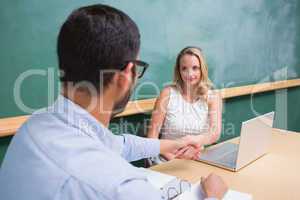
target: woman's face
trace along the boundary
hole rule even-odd
[[[197,57],[193,55],[186,54],[182,56],[180,60],[180,67],[179,67],[181,78],[182,76],[183,81],[186,86],[193,86],[199,83],[201,76],[200,64],[198,59]]]

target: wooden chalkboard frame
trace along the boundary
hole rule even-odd
[[[292,80],[287,80],[272,82],[262,83],[236,87],[226,88],[219,90],[221,93],[223,99],[226,99],[240,96],[253,94],[276,90],[285,89],[293,87],[297,87],[300,86],[300,79],[290,79]],[[153,110],[156,98],[147,99],[141,100],[130,101],[124,111],[115,117],[123,117],[136,114],[143,113],[151,112]],[[25,115],[21,116],[5,118],[0,119],[0,137],[14,135],[22,124],[27,120],[30,115]]]

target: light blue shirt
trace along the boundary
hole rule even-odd
[[[85,110],[71,101],[60,95],[55,103],[46,109],[34,113],[26,123],[24,123],[12,140],[2,165],[0,172],[0,198],[4,200],[90,200],[98,199],[117,200],[132,200],[136,199],[141,200],[156,200],[161,199],[160,192],[149,183],[143,171],[133,166],[127,162],[159,155],[160,143],[158,139],[148,139],[126,134],[120,135],[114,135]]]
[[[7,152],[0,171],[0,198],[4,200],[44,200],[48,199],[55,200],[65,200],[70,199],[74,200],[97,199],[111,199],[115,200],[122,199],[160,199],[160,194],[147,180],[146,176],[142,171],[127,162],[158,155],[160,148],[159,140],[155,139],[148,139],[126,134],[117,136],[113,134],[86,111],[71,101],[60,95],[54,105],[46,109],[34,113],[26,123],[24,123],[12,140]]]

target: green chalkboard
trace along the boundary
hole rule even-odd
[[[56,40],[59,28],[71,11],[81,6],[98,3],[103,3],[111,5],[124,11],[136,21],[141,31],[142,39],[140,58],[150,63],[149,69],[140,81],[132,99],[141,99],[155,97],[161,88],[172,80],[173,67],[177,53],[184,47],[188,45],[198,46],[202,48],[207,59],[209,70],[209,76],[217,88],[221,88],[295,78],[300,78],[300,1],[296,0],[218,0],[214,1],[208,0],[110,0],[103,1],[79,0],[62,0],[42,1],[38,0],[16,1],[3,0],[0,9],[0,22],[1,26],[0,37],[0,117],[14,116],[29,113],[33,110],[40,108],[52,103],[59,91],[58,75],[56,53]],[[252,96],[247,96],[226,100],[223,115],[225,125],[232,123],[236,128],[235,134],[239,134],[238,127],[242,121],[250,118],[255,115],[254,109],[257,113],[267,112],[273,110],[278,111],[275,126],[300,132],[300,115],[295,106],[299,106],[300,91],[298,87],[289,90],[259,94]],[[18,81],[22,82],[19,95],[23,104],[16,103],[18,96],[13,95]],[[33,71],[35,75],[27,76],[27,70]],[[10,139],[0,139],[1,145]],[[234,136],[225,133],[224,139]],[[282,106],[287,112],[282,112]],[[55,81],[49,83],[47,79]]]
[[[37,0],[21,1],[12,1],[4,0],[0,9],[0,23],[2,28],[0,35],[0,57],[1,91],[0,117],[19,115],[44,106],[51,103],[58,93],[58,76],[56,54],[56,38],[60,26],[72,10],[84,5],[99,3],[109,4],[125,11],[135,20],[140,28],[142,38],[141,59],[148,61],[151,65],[134,94],[133,99],[149,98],[157,95],[158,91],[154,84],[160,89],[172,80],[173,68],[176,55],[182,48],[188,45],[201,46],[208,61],[210,76],[217,88],[229,87],[299,77],[300,51],[300,3],[296,0],[243,1],[235,0],[228,1],[192,0],[183,1],[179,0],[162,0],[92,1],[80,0],[60,1],[56,0],[45,2],[41,2]],[[22,105],[17,105],[14,93],[17,81],[23,78],[25,72],[25,76],[20,89],[20,96],[24,105],[33,109],[23,109]],[[35,70],[33,75],[26,77],[27,70]],[[56,80],[52,84],[48,84],[48,78]],[[48,92],[51,87],[52,93]]]

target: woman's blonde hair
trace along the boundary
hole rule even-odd
[[[174,71],[173,86],[174,86],[182,91],[184,82],[183,81],[180,72],[180,62],[181,58],[185,55],[191,55],[195,56],[198,60],[200,66],[201,76],[200,80],[198,84],[197,93],[200,96],[198,97],[207,100],[208,89],[209,90],[213,88],[213,85],[208,76],[208,68],[203,55],[201,49],[197,47],[187,47],[183,49],[182,49],[178,55],[176,59],[176,63],[174,67]]]

